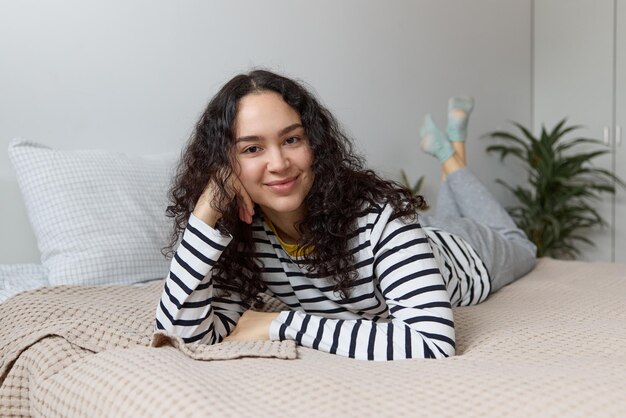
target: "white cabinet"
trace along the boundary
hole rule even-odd
[[[623,128],[626,123],[626,82],[623,75],[626,71],[626,17],[625,12],[626,0],[536,0],[534,4],[533,26],[534,49],[533,88],[533,124],[536,132],[543,123],[549,128],[565,116],[570,124],[584,125],[577,135],[605,140],[611,154],[595,160],[596,165],[611,170],[626,180],[626,149]],[[597,208],[610,226],[590,232],[587,236],[595,243],[595,247],[581,245],[582,259],[626,262],[626,195],[622,189],[614,199],[606,193]],[[622,127],[622,144],[618,145],[616,135],[618,125]]]

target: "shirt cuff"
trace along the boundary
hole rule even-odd
[[[192,213],[189,218],[188,224],[199,230],[203,234],[209,238],[216,243],[223,245],[227,245],[232,239],[232,235],[224,235],[218,230],[210,226],[203,221]]]
[[[281,311],[279,315],[271,322],[269,332],[269,336],[270,340],[275,341],[280,341],[280,330],[281,326],[285,323],[287,317],[291,311]]]

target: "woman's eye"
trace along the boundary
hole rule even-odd
[[[242,152],[247,153],[255,153],[259,151],[260,149],[259,147],[255,146],[251,146],[247,148]]]
[[[295,137],[290,137],[285,140],[286,143],[289,144],[293,144],[299,141],[299,137],[293,136]]]

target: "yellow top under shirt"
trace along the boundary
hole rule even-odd
[[[269,219],[265,219],[265,222],[274,233],[277,239],[285,251],[292,257],[297,257],[307,255],[313,251],[313,247],[310,247],[305,250],[301,249],[301,247],[297,244],[290,244],[283,241],[280,236],[277,232],[274,226]]]

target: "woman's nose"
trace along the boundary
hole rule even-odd
[[[289,167],[289,160],[285,154],[281,149],[276,149],[269,153],[268,168],[269,171],[276,172],[284,171],[285,169]]]

